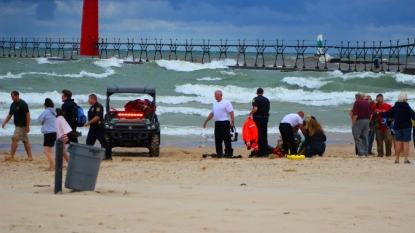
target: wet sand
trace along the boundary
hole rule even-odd
[[[285,158],[248,158],[249,153],[244,146],[235,147],[235,154],[243,155],[243,159],[203,159],[201,154],[213,152],[213,148],[208,144],[195,147],[166,145],[162,147],[160,158],[151,158],[146,149],[118,149],[113,161],[102,162],[95,191],[75,192],[65,188],[60,194],[54,195],[54,172],[43,171],[49,165],[45,155],[36,152],[33,163],[25,161],[26,155],[20,152],[12,162],[8,152],[0,153],[1,193],[0,228],[2,232],[273,232],[280,231],[293,232],[410,232],[414,230],[415,183],[414,172],[415,164],[403,164],[403,157],[400,164],[393,164],[394,158],[355,158],[353,144],[329,144],[325,156],[321,158],[298,160],[289,160]],[[415,160],[415,150],[411,145],[410,159]]]

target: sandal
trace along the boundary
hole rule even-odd
[[[407,160],[403,162],[405,163],[409,163],[410,165],[411,161]]]
[[[400,161],[396,161],[395,159],[395,164],[398,164],[399,162]]]

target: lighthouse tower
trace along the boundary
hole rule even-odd
[[[94,50],[95,43],[98,43],[99,38],[98,29],[99,31],[98,22],[98,0],[83,0],[83,6],[82,23],[81,30],[80,53],[81,56],[98,56],[98,49]]]

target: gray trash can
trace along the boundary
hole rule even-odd
[[[70,153],[67,170],[65,182],[65,188],[72,189],[78,191],[94,191],[96,183],[101,162],[104,157],[105,153],[105,149],[83,144],[73,143],[71,142],[68,148],[68,152]]]

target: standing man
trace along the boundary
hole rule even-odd
[[[252,117],[257,127],[258,131],[258,151],[257,156],[261,157],[263,156],[267,156],[268,154],[267,125],[269,116],[270,102],[267,98],[263,96],[263,88],[258,88],[256,93],[257,97],[253,98],[252,103],[253,108],[249,114],[249,117]]]
[[[296,146],[294,134],[299,130],[297,129],[301,129],[303,135],[305,135],[305,130],[303,126],[303,121],[304,113],[300,110],[297,114],[293,113],[286,115],[281,121],[279,126],[279,130],[283,141],[283,148],[285,153],[288,154],[297,154],[297,146]]]
[[[62,96],[61,96],[63,104],[62,104],[61,108],[64,114],[65,119],[72,129],[72,132],[75,134],[69,133],[68,136],[68,140],[67,145],[71,142],[78,143],[78,138],[74,136],[76,133],[77,128],[76,124],[73,120],[75,116],[73,116],[74,112],[74,107],[75,109],[76,104],[72,98],[72,92],[69,90],[65,89],[63,90],[62,91]]]
[[[375,126],[370,121],[369,125],[368,142],[368,154],[370,155],[374,155],[373,151],[372,153],[373,143],[375,138],[376,132]],[[373,101],[370,95],[366,95],[366,97],[364,99],[368,101],[371,106],[377,102]]]
[[[13,101],[10,108],[9,113],[6,118],[2,124],[3,129],[7,123],[13,115],[14,119],[15,129],[14,133],[12,137],[11,152],[11,158],[13,159],[18,146],[18,142],[21,140],[23,142],[26,152],[28,156],[27,161],[32,161],[33,159],[31,151],[31,146],[27,135],[30,131],[30,114],[29,109],[27,104],[24,100],[20,99],[18,91],[11,91],[11,98]]]
[[[221,90],[216,90],[214,96],[217,102],[213,103],[212,109],[209,115],[203,124],[203,128],[205,128],[207,123],[210,119],[214,118],[215,122],[215,127],[214,131],[216,152],[219,158],[223,156],[223,152],[222,141],[225,145],[225,154],[231,156],[233,155],[233,151],[231,143],[230,128],[234,126],[234,113],[232,104],[228,100],[223,99]]]
[[[354,139],[358,152],[358,157],[368,157],[368,142],[369,124],[370,118],[372,111],[371,107],[368,101],[363,99],[362,93],[358,93],[354,95],[356,100],[354,103],[352,111],[352,132]]]
[[[383,157],[384,155],[387,157],[391,156],[392,140],[392,136],[390,128],[382,124],[381,125],[382,119],[378,113],[376,112],[385,112],[391,109],[392,107],[391,105],[385,102],[382,94],[378,94],[376,97],[376,103],[371,106],[373,113],[372,117],[376,117],[378,118],[379,126],[376,130],[376,137],[378,157]],[[385,143],[385,154],[383,148],[383,147],[383,143]]]
[[[112,160],[111,149],[110,145],[108,143],[105,138],[105,131],[103,127],[103,106],[97,102],[97,96],[94,94],[90,94],[88,101],[91,106],[88,112],[88,122],[86,122],[84,126],[90,126],[87,137],[86,142],[87,145],[94,145],[97,139],[106,150],[106,156],[103,160]]]

